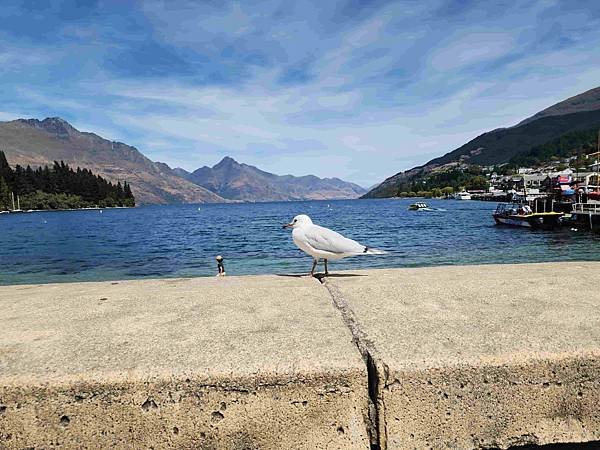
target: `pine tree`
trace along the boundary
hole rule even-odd
[[[0,150],[0,177],[4,178],[5,182],[10,184],[12,182],[12,178],[13,172],[7,160],[4,152]]]
[[[124,199],[124,192],[122,186],[120,182],[117,183],[116,192],[116,197],[119,202]]]
[[[4,178],[0,175],[0,210],[6,210],[10,209],[10,189]]]
[[[129,199],[133,199],[134,197],[129,184],[126,181],[124,184],[124,188],[125,198]]]

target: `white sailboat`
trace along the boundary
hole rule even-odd
[[[15,197],[14,192],[11,192],[12,205],[12,209],[9,211],[12,213],[18,213],[23,212],[20,207],[20,199],[18,195],[17,196],[17,206],[15,209]]]

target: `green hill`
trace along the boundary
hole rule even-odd
[[[517,127],[496,130],[482,135],[453,151],[441,157],[431,160],[427,165],[437,164],[439,165],[462,159],[467,162],[480,165],[490,165],[506,163],[514,156],[527,152],[535,146],[541,145],[570,132],[586,130],[600,127],[600,109],[595,111],[583,112],[557,116],[548,116]]]
[[[497,129],[483,134],[454,150],[423,165],[391,176],[366,194],[361,198],[379,198],[395,196],[398,192],[420,183],[444,166],[455,164],[486,166],[509,163],[513,164],[530,165],[543,158],[550,159],[553,151],[559,157],[575,147],[590,143],[593,130],[600,128],[600,88],[596,88],[552,106],[513,127]]]
[[[515,156],[509,161],[509,165],[513,167],[536,167],[551,162],[556,159],[562,159],[570,157],[576,157],[583,160],[575,164],[576,167],[590,164],[586,161],[584,156],[595,151],[598,140],[599,129],[595,127],[587,130],[580,130],[567,133],[542,145],[536,146],[524,153]]]

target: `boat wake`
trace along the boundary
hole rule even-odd
[[[419,211],[434,212],[443,212],[447,211],[446,209],[442,208],[436,208],[428,207],[426,208],[420,208]]]

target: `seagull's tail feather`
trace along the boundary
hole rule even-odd
[[[363,252],[364,254],[375,255],[383,255],[389,253],[385,251],[378,249],[365,247],[365,248]]]

